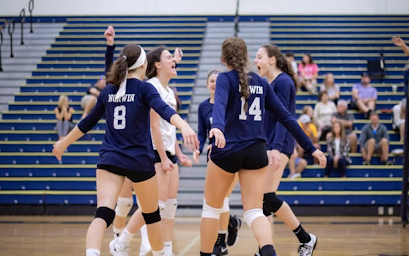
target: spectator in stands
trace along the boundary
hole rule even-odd
[[[375,110],[375,106],[377,98],[377,91],[374,87],[370,86],[370,81],[371,81],[368,73],[367,72],[363,72],[361,76],[361,83],[359,84],[354,85],[352,92],[352,101],[351,103],[353,108],[361,111],[365,113],[366,113],[366,118],[370,117],[371,112]]]
[[[389,147],[389,138],[388,131],[385,125],[379,123],[379,117],[376,112],[372,112],[370,116],[370,122],[363,127],[359,140],[361,146],[361,150],[363,155],[363,165],[369,165],[371,161],[373,154],[377,153],[381,154],[381,162],[386,165],[390,165],[393,163],[390,161],[388,161]]]
[[[328,154],[327,161],[327,165],[325,169],[325,177],[329,177],[329,176],[333,169],[338,169],[341,173],[341,177],[346,177],[346,166],[351,163],[351,159],[348,156],[350,149],[349,142],[346,137],[345,133],[344,128],[341,122],[335,122],[330,136],[328,136],[327,143],[327,150]]]
[[[294,179],[298,177],[301,177],[301,173],[304,171],[308,164],[306,160],[302,158],[299,157],[298,153],[296,148],[295,147],[294,152],[291,156],[289,161],[288,166],[290,172],[287,178]]]
[[[406,102],[406,98],[404,98],[401,102],[393,107],[393,123],[394,129],[400,132],[400,140],[402,143],[404,138],[405,122]]]
[[[305,53],[303,56],[302,63],[299,64],[298,68],[300,83],[301,83],[301,87],[303,87],[309,92],[312,94],[316,94],[317,92],[317,81],[319,69],[317,65],[317,64],[314,63],[312,58],[310,54]]]
[[[351,114],[347,112],[348,105],[346,101],[342,99],[338,101],[337,108],[337,112],[333,115],[332,120],[333,125],[336,121],[341,123],[343,127],[348,140],[350,144],[350,148],[352,153],[356,153],[357,151],[358,140],[356,135],[353,131],[353,126],[354,116]],[[328,134],[331,135],[331,133]]]
[[[396,46],[400,47],[407,56],[409,56],[409,46],[405,45],[407,44],[399,37],[395,36],[392,39],[392,40],[395,45]],[[404,87],[405,97],[409,96],[408,95],[409,77],[409,63],[405,66],[404,71]]]
[[[54,110],[57,121],[58,119],[56,129],[58,133],[59,139],[60,140],[64,138],[75,126],[73,122],[73,117],[74,110],[73,108],[69,106],[69,101],[67,96],[63,95],[62,94],[59,98],[58,105]]]
[[[87,91],[85,96],[81,99],[81,107],[84,111],[81,120],[87,116],[94,107],[98,97],[101,91],[105,88],[106,84],[105,76],[101,76],[99,80],[94,84],[96,85],[91,85]]]
[[[324,80],[322,86],[321,84],[320,92],[325,91],[328,93],[328,98],[336,104],[340,97],[340,86],[336,84],[335,83],[334,77],[332,73],[327,73],[325,76]]]
[[[307,105],[305,105],[302,110],[302,114],[305,114],[309,116],[311,120],[311,124],[312,122],[317,128],[318,126],[318,124],[314,117],[314,111],[312,107],[313,106]]]
[[[317,149],[320,149],[320,144],[319,144],[317,127],[311,122],[311,118],[306,114],[302,114],[298,120],[298,122],[300,126],[308,137],[309,137],[313,144]],[[298,153],[300,157],[303,157],[304,155],[304,150],[299,146],[297,146]]]
[[[318,124],[318,136],[320,140],[325,140],[327,133],[331,131],[332,127],[332,122],[331,122],[333,114],[337,112],[335,104],[331,101],[329,99],[327,91],[323,91],[319,93],[319,102],[315,105],[314,112],[314,118]]]
[[[291,65],[295,74],[298,74],[298,68],[297,64],[295,60],[295,57],[293,52],[287,52],[285,55],[287,60]]]

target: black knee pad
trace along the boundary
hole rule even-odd
[[[96,212],[95,214],[95,218],[99,218],[103,219],[106,223],[107,224],[107,228],[111,225],[115,217],[115,212],[114,210],[107,207],[99,207]]]
[[[281,207],[283,203],[283,201],[279,198],[277,197],[275,192],[271,192],[273,193],[268,193],[264,194],[264,197],[263,202],[264,200],[263,207],[263,211],[266,216],[269,216],[271,213],[272,212],[274,213],[278,211]]]
[[[152,224],[161,221],[160,211],[159,210],[159,206],[158,208],[155,212],[151,213],[143,213],[142,211],[142,214],[146,224]]]

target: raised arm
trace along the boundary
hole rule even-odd
[[[400,47],[407,56],[409,56],[409,48],[401,38],[397,36],[394,36],[392,39],[392,41],[395,45],[396,46]]]
[[[114,54],[115,48],[114,41],[115,35],[115,31],[113,27],[111,26],[109,26],[105,32],[104,35],[107,41],[107,46],[105,54],[105,74],[108,72],[113,63]]]

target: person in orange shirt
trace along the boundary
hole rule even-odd
[[[320,149],[320,147],[317,127],[311,122],[311,118],[306,114],[302,114],[298,120],[298,122],[300,126],[308,137],[309,137],[313,144],[317,149]],[[299,145],[297,145],[297,149],[299,156],[299,157],[303,157],[304,151]]]

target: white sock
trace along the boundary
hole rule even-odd
[[[119,238],[118,243],[121,245],[129,246],[132,239],[134,235],[135,234],[130,233],[126,227],[125,229]]]
[[[172,253],[172,241],[171,241],[166,242],[165,240],[164,245],[164,249],[166,253]]]
[[[219,229],[218,234],[227,234],[227,230],[220,230]]]
[[[120,229],[113,227],[114,239],[119,237],[123,232],[125,228]]]
[[[147,229],[146,225],[143,225],[140,230],[141,234],[141,243],[149,243],[149,239],[147,231]]]
[[[153,255],[154,256],[164,256],[165,254],[165,248],[160,251],[152,251]]]
[[[89,249],[87,249],[86,252],[86,256],[100,256],[100,250],[91,248]]]

